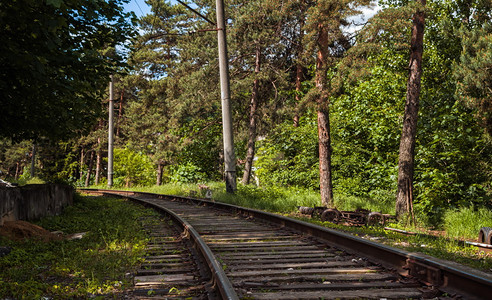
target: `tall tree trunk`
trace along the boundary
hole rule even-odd
[[[328,34],[327,30],[323,24],[318,24],[318,48],[316,64],[316,73],[315,84],[320,96],[317,101],[318,130],[319,150],[320,191],[322,205],[329,207],[333,207],[332,176],[331,171],[331,141],[330,132],[329,109],[329,101],[326,89],[327,71],[328,43]]]
[[[20,162],[17,162],[16,165],[15,180],[18,180],[19,179],[20,171],[21,168],[19,167],[21,166]]]
[[[94,155],[94,151],[91,151],[90,159],[89,160],[89,164],[86,176],[85,183],[85,187],[88,187],[90,182],[90,179],[92,171],[93,165]]]
[[[245,168],[242,180],[242,184],[249,184],[250,180],[253,162],[255,154],[256,131],[257,127],[257,117],[258,99],[258,95],[259,79],[256,77],[253,83],[250,105],[249,125],[247,153],[246,156]],[[261,61],[261,48],[258,44],[256,47],[255,74],[258,75],[260,71]]]
[[[102,139],[98,138],[97,147],[96,165],[95,180],[95,185],[99,185],[100,176],[101,170],[102,161],[101,140]]]
[[[298,128],[300,119],[299,104],[302,100],[301,96],[302,82],[304,78],[303,73],[304,69],[301,60],[302,54],[304,50],[303,42],[302,42],[304,34],[303,28],[305,23],[304,21],[305,7],[303,1],[301,1],[301,17],[299,21],[299,36],[298,43],[296,51],[297,58],[298,60],[296,66],[296,81],[295,106],[296,104],[295,112],[293,120],[293,126]]]
[[[81,150],[80,159],[79,174],[79,178],[80,180],[83,176],[83,167],[85,160],[85,152],[83,147]]]
[[[414,155],[416,137],[420,90],[421,86],[423,43],[425,15],[424,12],[419,10],[413,15],[410,62],[409,65],[410,70],[407,85],[407,90],[402,132],[399,151],[398,188],[396,203],[396,214],[400,216],[409,212],[410,202],[412,198],[411,191],[413,191]],[[426,0],[415,0],[422,5],[426,5]]]
[[[158,163],[157,173],[156,184],[158,186],[162,185],[162,181],[163,169],[164,165],[160,160]]]

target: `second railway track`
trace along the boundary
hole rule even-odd
[[[84,190],[93,193],[118,194],[169,212],[184,221],[183,230],[187,232],[192,231],[202,239],[205,249],[212,258],[203,258],[204,264],[213,265],[218,269],[207,272],[219,276],[208,285],[217,293],[209,292],[209,297],[236,299],[415,299],[455,296],[465,298],[486,299],[492,291],[492,277],[469,270],[461,272],[449,266],[440,267],[437,262],[388,247],[383,246],[302,222],[274,215],[198,199],[129,192]]]

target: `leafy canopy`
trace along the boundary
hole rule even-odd
[[[55,138],[63,138],[76,131],[88,128],[100,111],[100,101],[110,74],[123,65],[121,55],[114,50],[116,46],[125,42],[132,33],[131,14],[123,13],[122,4],[128,0],[101,1],[97,0],[18,0],[14,1],[1,1],[0,6],[0,35],[2,39],[0,46],[0,105],[2,109],[2,117],[0,121],[0,136],[17,139],[45,136]]]

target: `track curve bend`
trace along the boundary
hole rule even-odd
[[[208,264],[220,269],[214,271],[218,277],[213,282],[220,292],[221,298],[230,299],[348,299],[358,298],[371,299],[416,299],[440,297],[445,291],[449,295],[459,295],[467,299],[486,299],[492,293],[492,276],[473,270],[464,270],[428,257],[403,251],[375,243],[322,227],[260,211],[199,199],[133,192],[83,189],[83,192],[122,196],[167,211],[184,220],[184,228],[203,241],[205,251],[214,258],[205,258]]]

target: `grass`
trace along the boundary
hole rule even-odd
[[[455,238],[476,239],[479,231],[481,227],[492,227],[492,210],[485,208],[479,208],[470,207],[457,210],[450,210],[445,213],[444,220],[444,226],[449,237]]]
[[[133,269],[141,260],[147,239],[138,218],[147,215],[153,215],[152,211],[124,200],[100,197],[75,196],[74,206],[67,207],[62,215],[42,219],[37,224],[50,231],[60,230],[67,234],[82,232],[88,232],[82,239],[45,242],[34,240],[12,241],[0,236],[0,245],[13,247],[8,255],[0,258],[0,298],[31,299],[39,299],[43,297],[50,297],[56,299],[89,298],[98,295],[115,294],[120,293],[131,284],[129,277],[124,275]]]
[[[45,184],[46,182],[42,179],[38,177],[32,177],[34,178],[28,177],[24,178],[21,178],[17,180],[10,180],[10,182],[16,184],[20,186],[23,186],[31,184]]]
[[[374,227],[348,227],[308,218],[300,217],[301,219],[328,227],[349,232],[356,235],[370,237],[386,244],[414,252],[416,251],[440,258],[454,261],[486,271],[492,271],[492,257],[479,252],[476,247],[460,246],[459,243],[449,238],[473,240],[477,239],[479,229],[483,226],[492,227],[492,212],[484,208],[480,209],[469,208],[456,211],[448,211],[445,216],[444,230],[442,238],[426,237],[422,235],[414,236],[404,235]],[[206,184],[212,191],[214,200],[231,204],[274,212],[298,218],[297,206],[320,206],[319,193],[295,188],[260,188],[252,186],[246,186],[239,184],[237,192],[233,195],[226,193],[224,183],[211,182]],[[394,214],[394,205],[390,195],[383,195],[377,200],[334,194],[335,206],[340,210],[354,210],[358,208],[363,208],[384,213]],[[189,184],[185,185],[173,184],[160,186],[133,188],[133,190],[165,194],[188,196],[192,193],[203,197],[205,193],[200,191],[197,185]],[[428,229],[417,226],[408,226],[401,223],[389,225],[392,227],[426,233]]]
[[[270,187],[260,188],[250,185],[246,185],[238,184],[236,193],[234,195],[230,194],[225,191],[225,184],[221,182],[210,182],[205,184],[212,190],[212,196],[214,200],[231,204],[275,212],[285,213],[297,210],[297,206],[320,206],[319,192],[294,187],[282,188]],[[135,187],[127,190],[183,196],[190,196],[195,195],[201,197],[205,197],[205,192],[199,189],[197,184],[165,184],[160,186],[140,187]],[[335,194],[335,206],[342,210],[349,210],[353,207],[357,208],[361,207],[385,213],[390,213],[388,206],[381,202],[368,199],[363,199],[352,196],[346,196],[339,194]],[[94,186],[94,188],[106,189],[106,186]],[[124,190],[126,188],[114,188]]]
[[[445,236],[415,235],[405,235],[376,226],[366,227],[350,227],[331,223],[305,217],[293,216],[304,221],[312,223],[329,228],[335,229],[376,242],[384,244],[411,252],[418,252],[442,259],[457,262],[467,266],[487,272],[492,272],[492,256],[479,251],[477,247],[467,246],[463,245],[456,240],[450,239]],[[398,224],[388,224],[388,227],[402,227]]]

